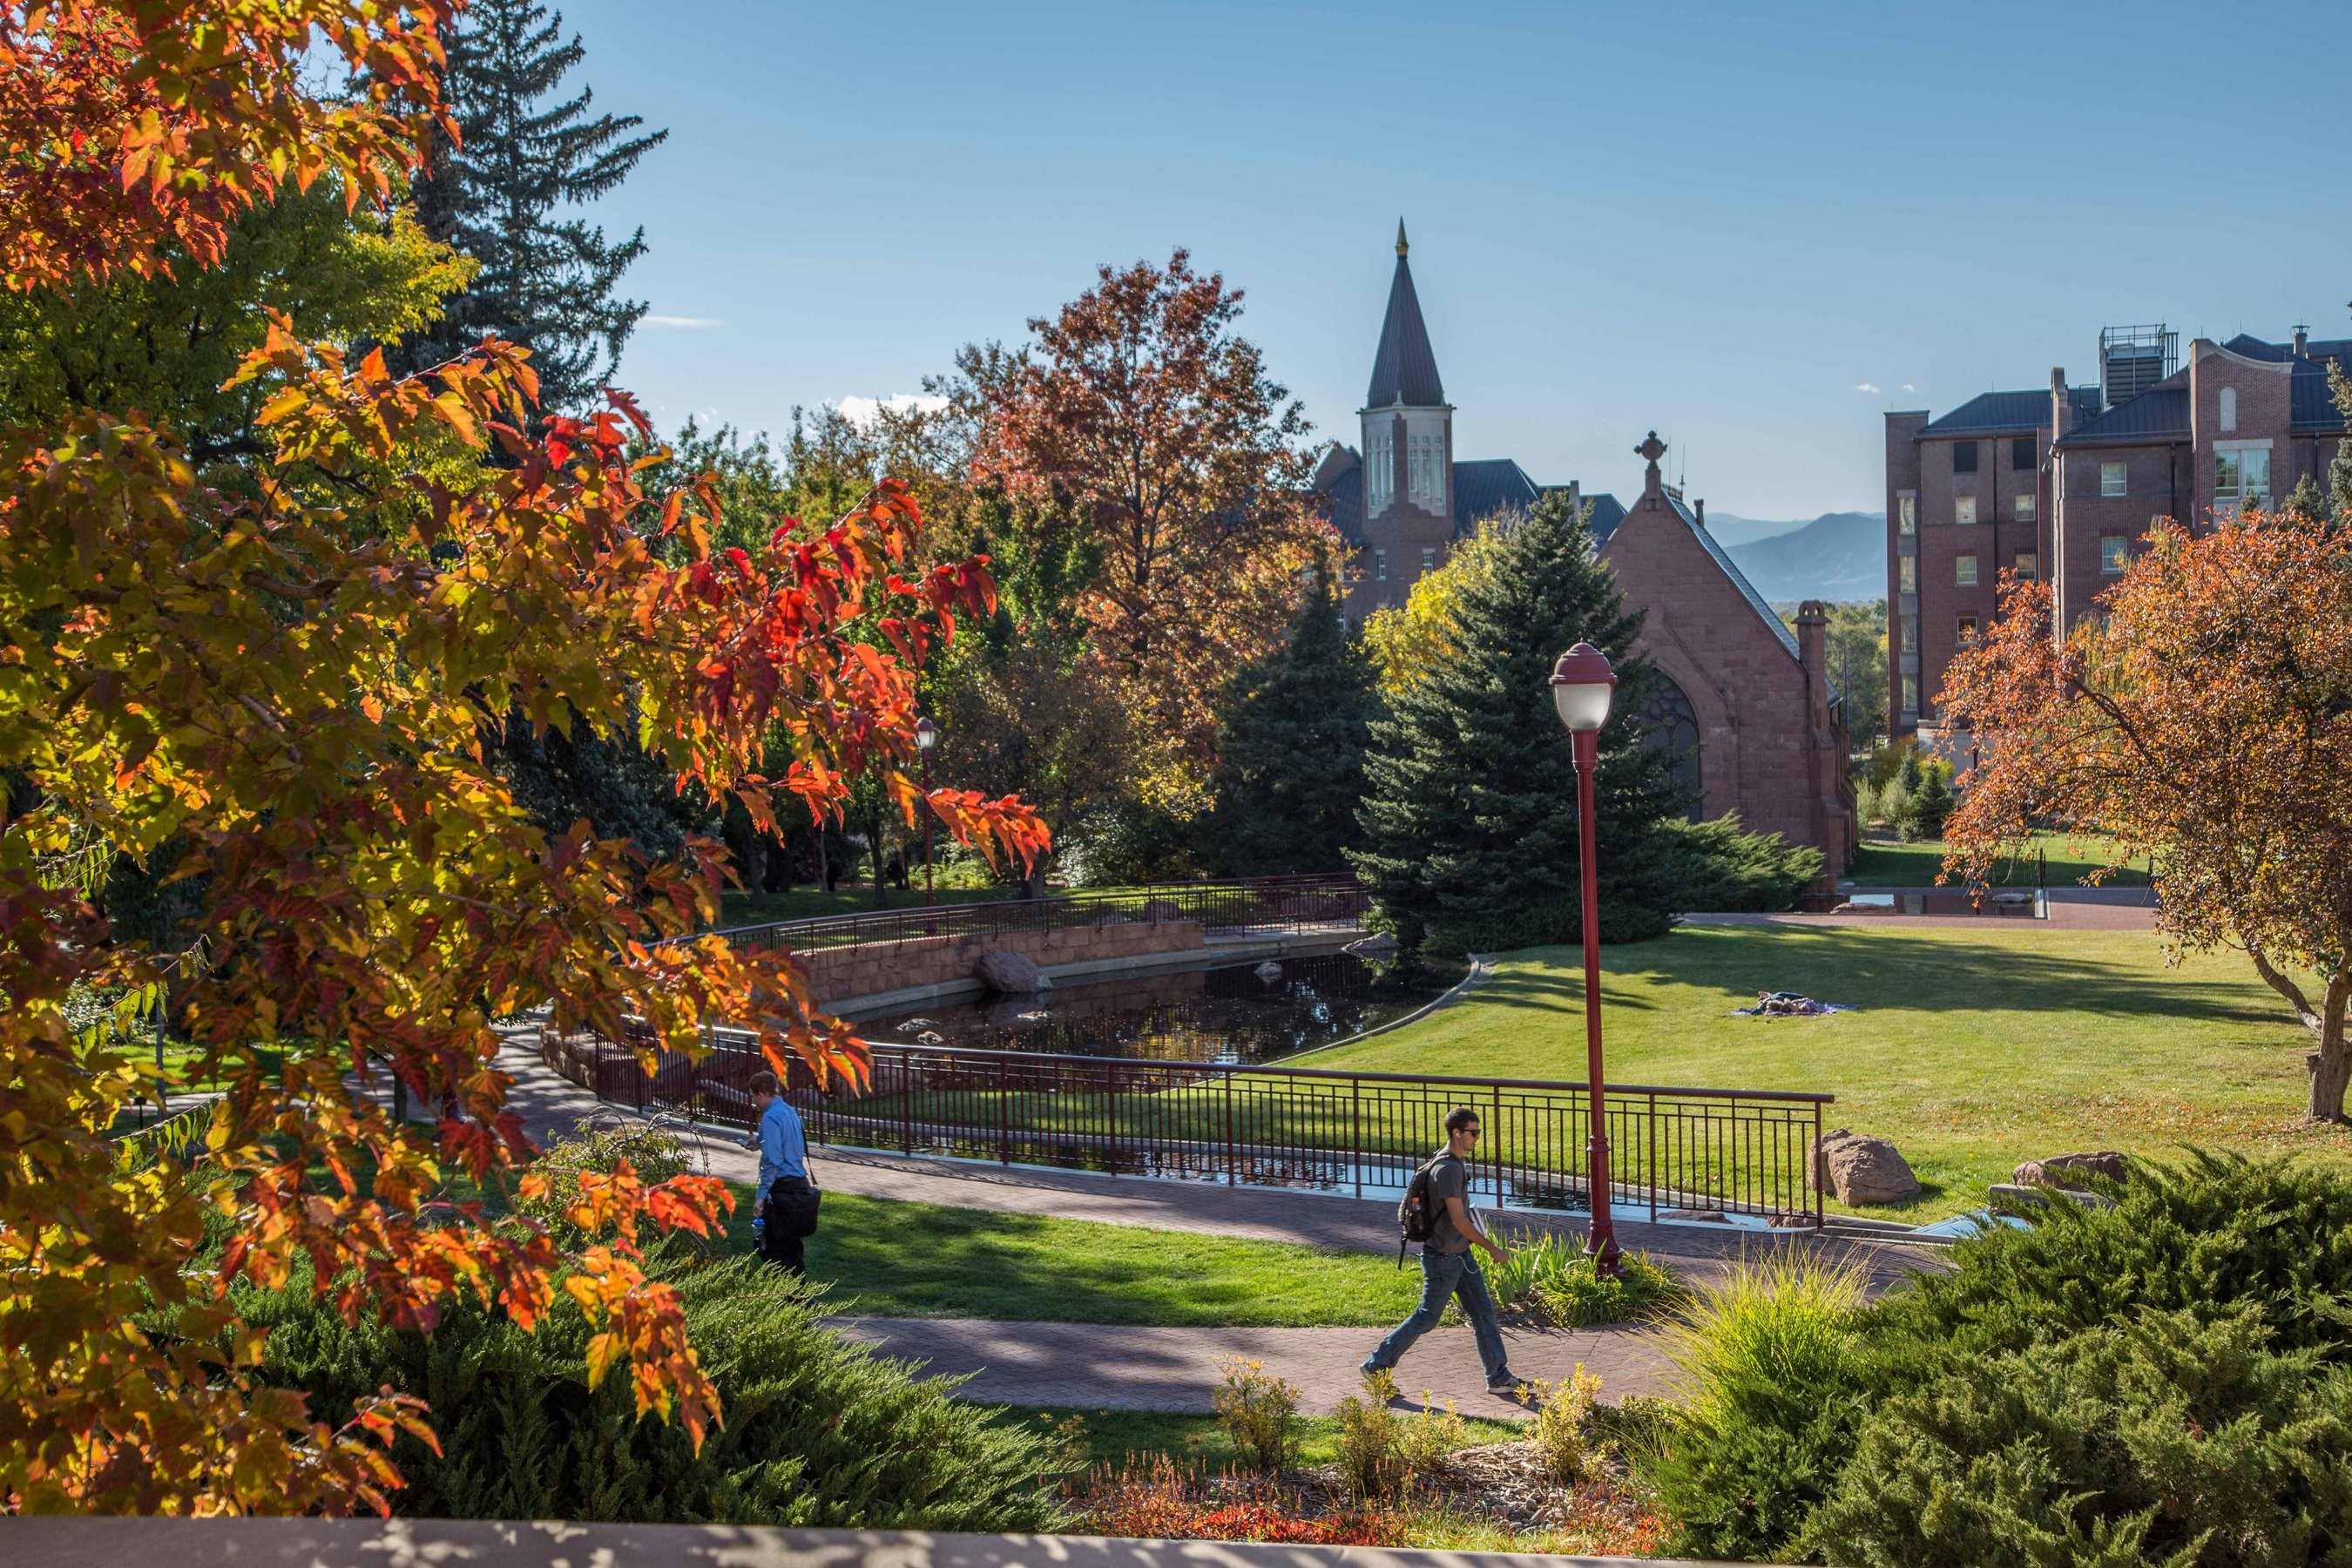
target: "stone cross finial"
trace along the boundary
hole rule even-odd
[[[1652,430],[1648,434],[1644,441],[1634,449],[1635,454],[1645,458],[1654,469],[1668,448],[1666,444],[1660,440],[1655,431]]]

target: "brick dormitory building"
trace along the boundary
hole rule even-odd
[[[2158,326],[2103,331],[2096,385],[2070,386],[2063,369],[2053,369],[2047,389],[1987,393],[1937,418],[1921,410],[1885,415],[1889,711],[1893,733],[1938,737],[1937,699],[1947,666],[1962,645],[1993,617],[2000,573],[2051,582],[2057,626],[2074,626],[2121,574],[2154,521],[2170,518],[2196,526],[2290,491],[2308,474],[2323,483],[2346,422],[2329,396],[2328,363],[2340,359],[2352,369],[2352,340],[2312,342],[2299,326],[2285,345],[2242,335],[2221,343],[2195,339],[2181,364],[2178,334]]]

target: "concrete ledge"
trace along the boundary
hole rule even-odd
[[[1221,966],[1236,963],[1335,952],[1361,935],[1354,929],[1230,938],[1211,938],[1202,946],[1040,967],[1042,974],[1053,984],[1088,983],[1127,975]],[[852,1021],[950,1003],[971,1001],[989,995],[988,988],[977,979],[963,977],[935,984],[904,987],[824,1004],[827,1011]]]
[[[19,1518],[0,1519],[0,1559],[41,1568],[121,1568],[128,1563],[170,1563],[173,1568],[1596,1568],[1637,1563],[1624,1558],[1135,1540],[1075,1536],[977,1535],[757,1528],[415,1520]],[[1652,1568],[1677,1568],[1664,1560],[1641,1559]]]

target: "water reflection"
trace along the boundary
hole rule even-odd
[[[1402,1016],[1442,994],[1463,977],[1464,967],[1391,962],[1377,964],[1344,952],[1133,976],[1057,987],[1045,994],[933,1007],[874,1021],[867,1029],[874,1039],[979,1048],[1159,1060],[1259,1064],[1315,1048]]]

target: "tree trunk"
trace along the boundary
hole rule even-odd
[[[745,892],[755,908],[764,908],[766,900],[766,881],[768,845],[764,835],[754,825],[748,833],[742,868],[742,880]]]
[[[2352,998],[2352,971],[2340,971],[2329,978],[2322,1010],[2319,1050],[2306,1058],[2312,1078],[2307,1114],[2313,1121],[2343,1122],[2347,1085],[2352,1085],[2352,1052],[2347,1052],[2345,1032],[2347,998]]]
[[[887,909],[887,882],[885,875],[884,836],[883,819],[878,816],[869,824],[868,837],[869,857],[872,869],[874,905],[878,910]]]

